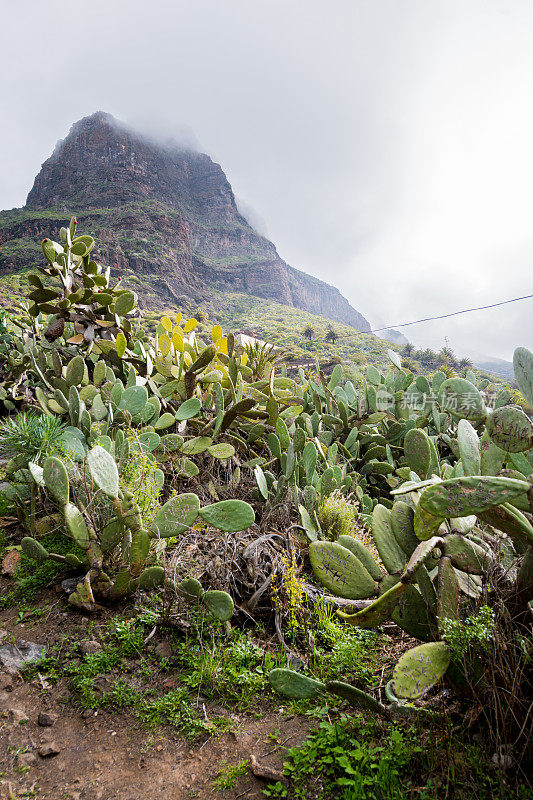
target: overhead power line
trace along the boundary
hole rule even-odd
[[[425,318],[410,322],[385,326],[378,329],[372,329],[366,333],[374,333],[392,329],[407,327],[429,321],[432,321],[447,318],[476,311],[489,309],[519,301],[533,298],[533,294],[523,296],[480,307],[470,308],[442,315]]]

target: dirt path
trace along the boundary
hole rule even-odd
[[[222,763],[238,764],[254,754],[260,763],[280,769],[285,746],[295,745],[305,737],[300,720],[271,714],[260,720],[243,719],[236,722],[234,730],[219,737],[194,746],[168,731],[147,731],[129,717],[104,711],[80,713],[71,707],[59,704],[51,692],[15,681],[10,691],[0,692],[0,701],[3,714],[0,730],[0,750],[5,774],[0,780],[0,796],[9,798],[8,783],[21,795],[34,787],[32,797],[47,800],[147,800],[198,798],[260,798],[264,784],[249,773],[240,779],[234,789],[222,791],[213,790],[213,782]],[[52,727],[41,727],[38,723],[40,710],[58,716]],[[282,746],[268,736],[282,729]],[[49,756],[38,755],[47,752],[57,753]]]
[[[11,675],[0,668],[0,799],[9,800],[30,797],[39,800],[179,800],[196,797],[206,800],[248,798],[261,798],[265,782],[254,777],[249,769],[237,780],[233,788],[215,789],[214,782],[220,769],[228,765],[236,766],[254,755],[260,764],[281,770],[286,749],[301,743],[314,725],[308,718],[267,711],[264,715],[228,711],[231,715],[231,728],[224,734],[191,744],[172,728],[147,728],[125,712],[81,710],[68,700],[67,684],[63,678],[51,686],[42,675],[26,683],[19,675]],[[80,626],[79,616],[65,610],[64,601],[53,594],[46,598],[47,615],[34,623],[20,624],[15,608],[0,612],[0,637],[6,642],[22,639],[49,646],[71,626]]]

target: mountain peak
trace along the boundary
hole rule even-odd
[[[175,305],[184,296],[206,303],[213,294],[233,292],[269,299],[351,325],[360,331],[369,331],[369,324],[334,287],[293,268],[280,258],[273,243],[257,233],[239,212],[231,186],[221,167],[208,156],[174,143],[156,141],[137,132],[105,111],[98,111],[75,122],[65,139],[58,142],[52,154],[43,164],[28,195],[23,224],[4,226],[0,238],[5,242],[34,234],[54,236],[70,215],[76,215],[99,240],[99,259],[123,272],[129,269],[153,294],[144,301],[149,304],[156,300]],[[13,244],[9,267],[27,266],[19,263],[20,251]],[[46,231],[43,224],[43,211],[51,211]],[[8,264],[0,253],[0,273]]]
[[[72,208],[99,208],[149,200],[163,202],[179,209],[186,202],[201,214],[206,201],[211,202],[216,196],[219,213],[226,205],[226,216],[237,213],[233,192],[220,166],[212,161],[209,156],[173,144],[156,142],[131,129],[106,112],[99,111],[76,122],[71,128],[66,138],[58,142],[51,157],[45,161],[27,198],[26,208],[41,210],[51,206],[60,206]]]

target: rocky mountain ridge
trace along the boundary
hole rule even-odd
[[[24,208],[0,213],[0,274],[40,263],[39,240],[45,236],[57,237],[59,229],[72,214],[77,216],[82,233],[94,233],[99,243],[99,259],[136,280],[142,304],[176,305],[186,297],[198,303],[207,302],[213,293],[238,292],[272,300],[347,324],[363,332],[371,329],[366,319],[333,287],[288,265],[280,258],[273,243],[256,232],[238,210],[232,189],[221,167],[208,156],[176,145],[156,143],[130,130],[106,113],[98,112],[75,123],[39,171]]]

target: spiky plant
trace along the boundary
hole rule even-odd
[[[59,449],[61,436],[66,426],[59,417],[52,417],[38,414],[34,411],[25,411],[13,417],[7,418],[0,423],[0,449],[6,457],[12,458],[18,455],[23,455],[28,462],[33,461],[37,462]]]
[[[286,356],[283,352],[275,348],[268,342],[262,343],[255,341],[244,346],[244,350],[248,358],[247,366],[252,369],[253,378],[257,379],[263,375],[267,364],[272,363],[272,364]]]

